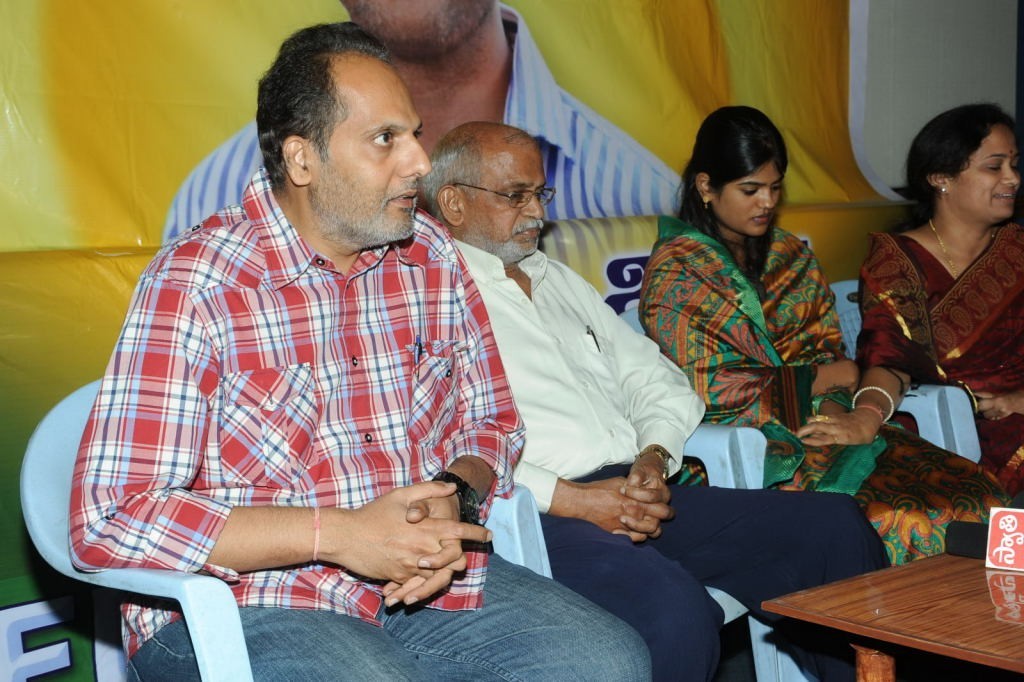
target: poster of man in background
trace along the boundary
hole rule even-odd
[[[409,2],[405,0],[342,0],[352,20],[380,39],[390,50],[396,68],[412,93],[413,101],[424,122],[423,147],[429,152],[443,133],[464,122],[476,120],[501,121],[531,132],[541,145],[548,185],[559,190],[548,210],[549,220],[674,213],[679,175],[630,136],[558,86],[520,14],[494,0],[440,0]],[[254,123],[250,123],[206,157],[190,174],[176,194],[165,222],[163,237],[165,243],[224,205],[237,203],[246,184],[257,169],[260,158]]]

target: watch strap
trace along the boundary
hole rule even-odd
[[[670,471],[671,455],[664,447],[656,444],[652,444],[644,448],[636,457],[637,460],[647,454],[657,454],[662,461],[662,475],[663,479],[667,479]]]
[[[480,525],[480,501],[475,489],[466,481],[458,475],[448,471],[442,471],[431,480],[456,484],[456,494],[458,501],[460,521],[466,523]]]

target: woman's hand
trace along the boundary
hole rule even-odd
[[[816,376],[811,388],[812,395],[818,395],[844,389],[853,392],[857,387],[860,375],[858,366],[851,359],[843,359],[830,363],[817,365]]]
[[[978,412],[988,420],[999,420],[1014,414],[1024,414],[1024,391],[1016,391],[997,395],[991,392],[975,391],[974,395],[977,400]]]
[[[795,433],[806,444],[815,446],[865,444],[872,442],[882,423],[880,418],[874,411],[866,409],[859,409],[834,415],[818,415],[810,417],[805,425]]]
[[[910,377],[900,370],[882,367],[872,367],[863,373],[859,390],[855,391],[856,407],[850,411],[839,411],[840,407],[830,401],[821,403],[821,414],[809,418],[807,423],[797,431],[797,436],[810,445],[866,444],[872,442],[887,414],[890,418],[902,399],[905,386],[909,383]],[[850,372],[840,364],[849,360],[819,367],[817,378],[821,379],[824,368],[833,368],[833,372]],[[858,370],[854,364],[853,371]]]

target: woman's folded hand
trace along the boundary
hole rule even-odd
[[[797,431],[796,434],[805,444],[818,446],[858,444],[866,444],[872,442],[881,424],[879,417],[874,412],[867,410],[856,410],[833,415],[816,415],[809,418],[806,424]]]

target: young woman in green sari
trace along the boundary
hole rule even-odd
[[[885,366],[861,369],[845,357],[832,294],[811,251],[797,238],[773,225],[788,159],[781,135],[764,113],[748,107],[725,107],[709,115],[699,130],[691,160],[682,176],[683,198],[679,218],[663,216],[659,222],[659,239],[646,269],[639,314],[647,333],[683,368],[708,406],[705,421],[760,427],[769,439],[764,485],[786,489],[829,491],[854,495],[881,536],[892,563],[897,564],[944,551],[945,527],[952,520],[986,520],[988,509],[1009,499],[997,482],[974,463],[931,445],[909,432],[888,424],[907,387],[907,374]]]

